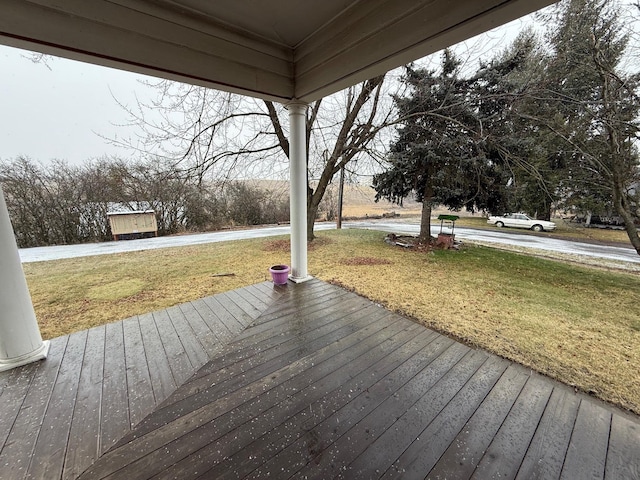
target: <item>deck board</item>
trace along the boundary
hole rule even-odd
[[[262,313],[266,305],[244,290],[238,291],[232,291],[226,292],[226,295],[246,314],[254,320],[258,318]]]
[[[177,385],[180,385],[190,377],[195,369],[186,350],[185,343],[176,330],[171,319],[165,310],[152,313],[161,340],[174,378]]]
[[[296,420],[310,416],[311,412],[331,414],[331,406],[323,401],[324,397],[331,392],[339,392],[341,386],[350,381],[354,372],[361,376],[363,372],[368,369],[375,352],[370,350],[348,364],[342,363],[338,368],[315,382],[311,385],[297,392],[289,398],[274,405],[251,421],[251,429],[239,437],[232,431],[223,437],[207,446],[203,451],[205,455],[221,449],[225,456],[231,457],[244,454],[244,450],[255,453],[250,460],[260,458],[256,454],[263,448],[271,446],[274,439],[279,440],[288,435],[290,439],[295,432],[300,432]],[[400,342],[408,342],[415,337],[414,331],[404,330],[391,337]],[[217,469],[206,473],[211,478],[223,478],[227,466],[222,464]],[[247,473],[253,469],[250,462],[245,462],[237,466],[250,468]],[[194,463],[197,467],[198,458],[193,454],[188,463]],[[363,388],[361,379],[359,388]],[[306,420],[305,425],[310,423]]]
[[[162,403],[177,387],[171,368],[168,356],[163,344],[154,320],[153,314],[149,313],[138,317],[143,344],[154,397],[154,404]]]
[[[640,480],[640,456],[637,449],[640,444],[640,425],[628,418],[618,415],[613,414],[609,448],[607,458],[605,476],[605,480],[622,479],[627,479]]]
[[[331,342],[305,356],[305,362],[296,361],[297,356],[275,364],[265,371],[256,360],[257,367],[242,374],[230,376],[227,381],[211,382],[213,386],[207,389],[193,391],[189,382],[184,387],[193,393],[185,398],[181,392],[169,400],[166,406],[157,410],[137,431],[141,436],[183,417],[185,413],[194,412],[201,423],[211,420],[212,416],[226,414],[236,405],[240,405],[253,399],[255,391],[266,394],[265,398],[257,398],[262,405],[266,405],[270,390],[277,387],[281,390],[289,388],[295,391],[306,376],[326,369],[345,358],[345,355],[353,356],[374,346],[376,338],[370,339],[377,331],[387,326],[378,323],[374,325],[368,325],[349,335],[345,335],[340,342]],[[220,402],[220,409],[209,412],[200,409],[208,409],[213,399]],[[304,367],[313,362],[315,368],[308,370]],[[193,427],[196,421],[192,420],[189,427]]]
[[[401,426],[394,425],[394,430],[388,430],[396,442],[393,447],[399,450],[395,456],[390,455],[387,442],[379,442],[378,448],[369,449],[348,467],[354,478],[363,478],[367,461],[371,461],[372,453],[388,456],[384,466],[390,465],[382,478],[410,478],[415,475],[421,478],[424,476],[423,472],[431,470],[447,448],[458,434],[507,368],[509,362],[493,357],[488,357],[451,400],[439,406],[442,408],[431,418],[424,418],[424,412],[415,427],[417,432],[404,438],[401,434]],[[416,421],[406,414],[404,421]],[[438,406],[436,402],[431,408]]]
[[[123,322],[116,322],[105,325],[105,337],[104,368],[102,386],[100,439],[100,453],[103,453],[115,443],[129,430],[131,425],[129,413],[127,388],[123,388],[127,383],[123,326]]]
[[[563,465],[580,403],[580,399],[563,388],[554,388],[553,392],[527,453],[516,478],[518,480],[526,480],[540,478],[560,478]]]
[[[216,297],[208,297],[202,300],[217,317],[226,329],[234,335],[241,331],[245,326],[229,312],[228,312]]]
[[[2,415],[0,415],[0,450],[3,448],[13,425],[20,411],[34,376],[37,369],[37,364],[33,364],[20,369],[15,369],[5,372],[7,378],[3,384],[3,392],[0,396],[0,401],[2,405]]]
[[[311,461],[318,461],[323,453],[320,447],[324,444],[329,445],[352,425],[356,423],[393,395],[403,385],[428,366],[453,345],[453,341],[442,337],[423,339],[423,348],[390,372],[381,372],[381,377],[370,386],[362,386],[348,382],[340,389],[313,405],[309,410],[308,415],[303,414],[296,423],[291,422],[288,430],[299,430],[298,425],[303,424],[306,428],[299,432],[298,438],[291,438],[288,432],[281,432],[281,441],[277,442],[281,448],[270,456],[265,456],[268,460],[251,471],[247,478],[264,478],[268,473],[279,469],[287,475],[295,473]]]
[[[531,376],[527,381],[516,402],[491,443],[471,478],[480,480],[490,478],[514,478],[525,455],[552,392],[553,387],[546,380],[539,376]]]
[[[0,479],[23,479],[32,460],[33,450],[46,412],[65,351],[69,337],[64,336],[52,340],[47,360],[47,368],[43,368],[39,365],[29,388],[17,417],[14,422],[5,444],[0,454]]]
[[[154,405],[153,387],[148,366],[138,317],[133,317],[123,321],[124,346],[125,354],[127,395],[129,412],[130,426],[134,426],[150,413]]]
[[[522,369],[512,365],[508,367],[503,375],[441,457],[429,474],[433,478],[446,478],[467,479],[471,477],[494,437],[507,417],[526,382],[528,377]]]
[[[225,309],[238,321],[243,328],[250,324],[256,317],[252,316],[240,307],[229,294],[229,292],[226,292],[217,296],[218,301],[222,304]]]
[[[89,331],[85,330],[70,335],[60,366],[42,424],[39,429],[39,433],[28,470],[27,476],[33,478],[58,478],[62,475],[72,417],[75,409],[69,407],[75,405],[80,378],[81,369],[77,368],[83,362],[87,339]]]
[[[102,326],[89,329],[80,373],[80,377],[66,453],[62,478],[66,480],[75,478],[85,470],[100,453],[100,407],[102,400],[102,385],[104,369],[104,356],[106,328]]]
[[[210,308],[208,304],[202,300],[201,300],[191,302],[191,304],[213,333],[219,343],[222,345],[226,344],[236,333],[242,329],[242,327],[229,328],[222,320],[216,311]]]
[[[280,286],[265,282],[55,339],[47,360],[0,374],[0,478],[121,479],[342,478],[349,479],[432,478],[479,479],[640,478],[640,423],[637,416],[620,411],[499,357],[462,345],[341,288],[316,280]]]
[[[290,397],[301,385],[312,384],[318,379],[331,374],[338,368],[351,362],[406,326],[395,324],[389,325],[367,326],[340,345],[337,342],[318,351],[315,355],[314,367],[308,369],[300,362],[292,368],[287,366],[264,379],[258,380],[226,396],[214,395],[215,400],[202,405],[194,403],[192,413],[181,412],[180,416],[162,417],[156,424],[156,429],[133,441],[128,445],[110,453],[111,458],[117,459],[116,467],[119,476],[136,478],[140,475],[159,474],[176,462],[185,460],[181,468],[190,468],[191,461],[186,456],[205,447],[222,434],[235,430],[238,426],[245,425],[268,409]],[[93,469],[91,475],[100,479],[105,472]],[[209,428],[209,422],[215,419],[216,429]],[[245,431],[243,435],[253,435],[253,431]],[[258,390],[257,385],[266,387]],[[189,422],[183,420],[188,416]]]
[[[605,466],[611,422],[611,412],[598,407],[595,403],[583,400],[580,404],[572,435],[567,452],[562,472],[560,479],[597,478],[604,478]]]
[[[214,350],[220,345],[221,339],[210,328],[195,308],[191,302],[179,305],[179,309],[182,313],[186,321],[190,326],[194,333],[206,352]]]
[[[259,417],[266,423],[264,427],[265,433],[246,444],[228,445],[235,452],[205,474],[211,478],[231,478],[236,475],[241,478],[249,474],[260,466],[260,459],[268,458],[286,471],[286,465],[277,455],[314,427],[338,411],[347,404],[361,395],[366,396],[375,395],[375,386],[390,385],[384,380],[395,370],[409,370],[409,377],[411,365],[415,370],[419,353],[429,349],[437,349],[438,340],[443,340],[433,332],[425,330],[412,337],[398,349],[389,351],[379,360],[345,381],[339,386],[331,390],[329,385],[323,390],[320,382],[311,388],[307,387],[296,394],[291,400],[295,402],[292,413],[280,406],[271,414],[277,416],[277,422],[269,423],[270,417],[264,416]],[[253,453],[248,459],[245,450]],[[285,416],[285,422],[280,421],[281,416]],[[304,425],[304,430],[298,427]],[[224,444],[224,438],[219,444]],[[258,430],[256,436],[262,432]]]
[[[202,370],[169,399],[174,402],[190,397],[191,398],[199,392],[206,392],[209,385],[214,385],[219,393],[223,387],[231,390],[233,385],[245,383],[253,379],[260,378],[288,364],[299,355],[301,351],[299,345],[293,341],[280,344],[273,348],[252,350],[252,355],[234,363],[225,365],[224,369],[201,369],[208,373],[202,376]],[[331,344],[344,337],[345,333],[355,331],[362,326],[372,322],[373,317],[362,317],[367,311],[363,310],[353,317],[353,321],[340,329],[325,333],[327,329],[319,329],[309,332],[314,338],[305,345],[305,351],[311,353],[318,349]],[[211,364],[218,365],[215,361]]]
[[[184,315],[178,305],[165,310],[179,336],[180,340],[184,347],[186,353],[192,366],[195,370],[205,364],[209,357],[208,353]]]

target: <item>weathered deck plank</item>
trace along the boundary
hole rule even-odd
[[[507,368],[509,362],[493,357],[488,357],[449,402],[444,403],[444,397],[439,398],[425,409],[412,409],[400,419],[404,424],[408,423],[416,429],[415,435],[403,435],[403,425],[398,422],[375,444],[348,467],[353,478],[363,478],[367,471],[367,462],[371,462],[374,455],[387,456],[386,462],[381,468],[389,466],[383,478],[424,478],[426,472],[430,471],[453,440],[460,432],[465,424],[481,403]],[[428,411],[438,409],[432,416],[427,416]],[[420,411],[419,418],[411,418],[417,416]]]
[[[528,376],[522,369],[512,365],[505,372],[489,394],[453,441],[429,474],[431,478],[446,478],[467,479],[471,477],[477,466],[511,409],[526,383]]]
[[[273,288],[273,285],[263,283],[259,284],[251,285],[245,288],[246,291],[266,306],[265,310],[275,300],[283,293]],[[265,289],[265,285],[268,287]]]
[[[204,365],[209,358],[209,354],[199,339],[196,333],[187,321],[185,316],[178,306],[174,306],[165,310],[180,338],[190,362],[194,369],[196,369]]]
[[[166,310],[153,313],[153,317],[166,353],[173,376],[177,385],[180,385],[189,378],[197,367],[192,364],[181,337],[176,330]]]
[[[293,340],[270,348],[253,350],[253,354],[240,361],[225,366],[224,370],[216,369],[205,375],[198,374],[183,386],[169,401],[176,402],[207,390],[210,385],[215,385],[218,392],[223,387],[229,389],[236,385],[245,383],[255,378],[259,378],[289,364],[301,353],[300,344]],[[352,333],[375,320],[375,309],[358,311],[342,328],[330,331],[326,328],[319,328],[313,331],[308,335],[313,335],[313,340],[308,339],[303,350],[308,353],[312,353],[318,349],[331,344],[341,339],[348,333]],[[207,373],[211,370],[206,368]]]
[[[517,474],[518,470],[545,409],[553,388],[545,379],[539,376],[531,376],[525,385],[516,402],[485,453],[471,478],[479,480],[489,478],[514,478]]]
[[[380,359],[334,389],[323,390],[321,383],[303,389],[292,398],[293,406],[293,415],[286,409],[286,405],[278,406],[273,413],[278,421],[272,421],[268,415],[260,416],[260,421],[265,423],[263,436],[251,440],[249,444],[237,442],[235,437],[227,439],[223,437],[219,442],[230,450],[226,459],[205,474],[211,478],[242,478],[255,470],[266,457],[287,471],[285,464],[274,457],[327,418],[337,412],[351,401],[355,401],[362,396],[375,398],[376,387],[390,391],[390,374],[394,371],[403,371],[408,376],[412,376],[412,370],[419,369],[420,361],[425,361],[424,351],[438,352],[442,345],[451,345],[451,341],[426,330],[415,335],[406,343],[397,349],[387,350]],[[245,450],[253,453],[247,458]],[[211,448],[215,448],[217,444],[212,444]],[[298,428],[303,424],[305,429]],[[286,417],[282,423],[281,417]]]
[[[177,385],[172,372],[169,360],[154,320],[153,313],[138,316],[141,336],[143,341],[145,355],[151,382],[152,390],[154,397],[154,405],[161,403],[176,389]]]
[[[3,392],[0,396],[0,401],[2,405],[2,415],[0,415],[0,452],[4,446],[22,406],[36,371],[37,371],[37,364],[31,364],[24,368],[4,372],[7,377],[3,385]]]
[[[123,388],[127,383],[123,325],[122,321],[106,325],[104,360],[104,368],[102,386],[101,418],[100,435],[100,450],[102,454],[130,430],[130,423],[127,388]]]
[[[208,357],[209,352],[215,351],[221,345],[221,339],[217,337],[216,333],[212,331],[200,315],[191,302],[179,305],[179,309],[182,313],[186,321],[191,327],[197,338],[202,345]]]
[[[205,471],[210,478],[223,478],[232,471],[236,475],[249,473],[256,467],[255,460],[266,457],[262,452],[268,448],[271,455],[277,453],[274,447],[286,438],[290,442],[303,433],[298,427],[300,421],[310,429],[310,420],[314,412],[318,415],[329,415],[336,407],[329,404],[325,397],[330,394],[332,400],[339,401],[335,396],[339,395],[345,385],[353,381],[350,391],[361,391],[369,387],[376,377],[375,370],[371,368],[372,359],[379,354],[371,349],[348,364],[344,363],[330,374],[323,377],[314,383],[300,390],[285,400],[272,406],[250,421],[250,429],[243,429],[240,436],[235,429],[230,431],[187,459],[186,472]],[[403,350],[416,352],[419,347],[411,341],[420,336],[419,343],[428,337],[406,328],[393,336],[394,341],[411,345]],[[202,459],[218,452],[229,461],[217,465],[209,471]],[[384,342],[378,347],[388,355],[392,354]],[[180,465],[176,465],[166,472],[176,471]],[[252,452],[249,459],[246,458],[246,452]],[[346,396],[342,394],[342,402],[347,401]],[[229,470],[232,459],[237,460]]]
[[[104,370],[104,356],[106,328],[101,326],[89,330],[81,369],[77,395],[73,415],[62,476],[64,480],[76,478],[80,474],[97,458],[100,452],[100,407],[102,400],[102,386]]]
[[[518,480],[527,480],[541,478],[559,478],[560,476],[580,403],[580,399],[567,389],[555,387],[527,453],[516,478]]]
[[[238,331],[239,329],[235,330],[229,329],[214,310],[211,309],[208,304],[201,300],[196,301],[192,301],[191,304],[214,334],[218,342],[222,345],[226,344]]]
[[[258,318],[263,312],[267,305],[258,300],[253,296],[249,294],[244,290],[239,291],[236,290],[232,291],[226,292],[226,296],[228,296],[243,312],[254,320]]]
[[[363,419],[344,432],[327,450],[322,457],[306,464],[303,474],[309,478],[331,478],[339,474],[355,459],[367,449],[397,421],[415,408],[415,413],[422,413],[417,405],[422,398],[432,399],[431,391],[447,396],[447,386],[453,391],[464,379],[465,375],[471,375],[478,367],[478,362],[484,360],[460,344],[454,344],[445,354],[398,390]],[[371,478],[371,463],[363,474]]]
[[[604,478],[606,458],[608,447],[608,442],[612,415],[609,411],[598,406],[594,403],[583,399],[580,404],[572,435],[567,452],[561,476],[560,478],[565,480],[583,478]]]
[[[232,365],[242,362],[241,368],[245,368],[244,364],[258,352],[268,350],[275,354],[281,355],[292,349],[299,348],[304,342],[322,338],[326,335],[330,335],[336,330],[335,323],[348,315],[345,307],[349,307],[354,311],[364,312],[366,303],[352,299],[350,303],[341,304],[346,310],[337,309],[333,311],[305,311],[304,314],[307,321],[303,324],[296,325],[295,329],[291,328],[292,320],[295,320],[295,314],[281,317],[276,323],[275,319],[270,323],[272,328],[264,330],[261,324],[251,329],[252,334],[243,334],[241,338],[236,338],[221,353],[198,372],[195,377],[201,377],[227,368]],[[345,322],[339,328],[348,328],[349,322]],[[360,317],[350,317],[350,320],[355,321]]]
[[[244,417],[236,409],[247,402],[253,402],[257,408],[267,408],[274,399],[283,399],[299,389],[299,385],[314,382],[305,379],[321,373],[326,374],[342,361],[346,363],[371,348],[387,336],[376,336],[376,332],[386,329],[385,335],[393,334],[395,324],[389,325],[383,322],[375,322],[353,333],[345,336],[342,341],[332,343],[304,357],[304,361],[291,361],[279,369],[257,378],[251,377],[245,382],[230,386],[222,385],[218,388],[210,389],[197,395],[197,399],[169,406],[153,415],[136,430],[136,438],[127,445],[112,451],[103,457],[102,462],[105,470],[91,469],[91,476],[100,478],[101,474],[123,468],[119,474],[135,476],[137,472],[148,472],[156,468],[165,469],[165,463],[170,457],[166,448],[158,449],[172,442],[173,438],[190,438],[189,442],[177,446],[178,452],[191,448],[199,441],[206,441],[210,432],[204,426],[215,419],[222,418],[233,410],[233,418],[237,420]],[[216,435],[225,429],[218,424],[215,429]],[[253,416],[249,415],[245,422]],[[402,328],[402,324],[395,327]]]
[[[635,416],[622,413],[508,361],[457,343],[338,287],[314,280],[298,285],[275,286],[266,282],[53,340],[49,359],[0,375],[0,478],[120,479],[335,478],[361,479],[392,478],[499,478],[514,479],[559,478],[640,479],[640,423]]]
[[[640,425],[621,415],[613,415],[609,447],[606,464],[605,480],[624,479],[640,480],[640,455],[638,455],[638,447],[640,444]]]
[[[88,330],[70,334],[65,353],[61,363],[42,424],[39,429],[39,434],[36,441],[27,473],[27,477],[36,478],[61,478],[68,444],[68,438],[76,400],[81,370],[77,366],[82,365],[88,336]]]
[[[218,302],[238,321],[243,328],[250,324],[256,317],[252,316],[240,307],[231,297],[228,293],[230,292],[226,292],[217,296]]]
[[[123,321],[124,345],[126,369],[126,386],[128,402],[130,425],[132,427],[137,424],[147,415],[152,411],[154,404],[153,390],[138,318],[134,317]]]
[[[69,337],[65,336],[52,340],[45,368],[39,363],[38,368],[27,392],[23,403],[13,425],[6,442],[0,454],[0,476],[3,480],[22,479],[26,474],[28,467],[32,460],[33,451],[55,384],[59,369],[63,359]]]
[[[235,335],[244,328],[244,324],[239,321],[236,317],[226,310],[217,297],[208,297],[202,300],[215,314],[227,330]]]

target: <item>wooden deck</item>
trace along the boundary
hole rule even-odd
[[[167,479],[269,478],[422,479],[640,479],[640,422],[635,418],[496,356],[464,346],[340,288],[315,280],[304,284],[279,287],[264,283],[55,339],[48,360],[0,374],[0,479]]]

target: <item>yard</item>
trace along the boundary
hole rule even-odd
[[[392,247],[384,243],[380,232],[349,230],[324,232],[309,248],[309,271],[315,277],[341,285],[434,329],[523,364],[634,412],[640,412],[640,386],[636,378],[640,367],[640,277],[636,274],[612,272],[481,247],[468,246],[459,251],[415,252]],[[268,279],[268,266],[289,261],[288,240],[271,238],[237,242],[24,264],[34,304],[44,337],[50,338],[92,326],[155,310]]]

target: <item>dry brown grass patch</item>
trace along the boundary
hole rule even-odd
[[[355,266],[388,265],[394,264],[390,260],[382,258],[372,257],[353,257],[342,260],[342,265]]]
[[[290,243],[290,239],[279,239],[275,240],[266,241],[263,247],[264,251],[271,252],[276,252],[289,253],[291,248]],[[308,243],[308,251],[310,252],[314,251],[319,248],[333,243],[333,239],[327,237],[321,236],[316,236],[316,238]]]

